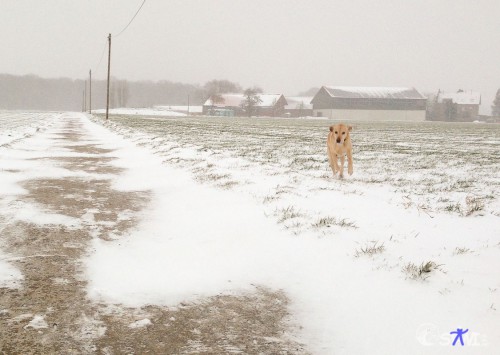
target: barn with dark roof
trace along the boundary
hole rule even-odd
[[[387,120],[410,121],[424,121],[426,110],[426,98],[414,88],[398,87],[355,87],[333,86],[323,86],[313,98],[311,102],[313,106],[313,110],[314,116],[342,120]]]

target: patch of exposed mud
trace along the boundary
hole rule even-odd
[[[92,310],[92,305],[86,300],[85,283],[80,276],[81,268],[79,261],[85,251],[85,248],[68,248],[64,245],[73,241],[88,242],[92,239],[85,230],[71,230],[61,226],[40,226],[19,222],[8,225],[2,232],[4,245],[8,246],[7,251],[17,256],[15,264],[25,277],[19,289],[0,288],[0,305],[6,312],[0,316],[0,351],[7,354],[20,354],[79,353],[93,345],[77,335],[80,331],[83,316]],[[35,326],[29,326],[36,318]]]
[[[84,224],[98,226],[99,236],[104,240],[111,231],[115,235],[120,235],[130,228],[136,225],[138,218],[138,213],[146,204],[150,197],[148,192],[122,192],[111,189],[109,180],[89,180],[73,178],[71,179],[42,179],[25,182],[23,186],[29,193],[24,199],[30,202],[42,206],[52,211],[72,217],[81,219]],[[123,212],[127,213],[128,218],[123,218]]]
[[[304,347],[291,338],[287,308],[288,300],[283,292],[274,292],[260,288],[254,293],[238,296],[221,295],[209,298],[194,304],[185,304],[174,310],[151,306],[140,309],[123,309],[118,307],[107,309],[108,314],[101,316],[109,326],[105,336],[96,344],[101,351],[112,354],[134,353],[171,354],[226,354],[230,353],[253,354],[306,354]]]

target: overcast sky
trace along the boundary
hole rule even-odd
[[[240,83],[244,87],[258,85],[268,92],[292,94],[323,85],[354,86],[411,86],[425,93],[440,90],[453,91],[460,89],[481,91],[483,99],[482,113],[489,113],[491,103],[500,84],[500,0],[209,0],[147,0],[141,11],[127,30],[112,41],[112,76],[131,80],[165,80],[201,84],[212,79],[226,79]],[[0,0],[0,32],[1,44],[0,73],[33,74],[45,77],[84,78],[92,67],[95,77],[105,78],[106,54],[97,69],[108,33],[117,34],[125,27],[144,0]]]

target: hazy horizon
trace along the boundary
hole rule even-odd
[[[438,90],[455,91],[459,89],[479,91],[482,96],[481,114],[490,113],[491,103],[500,84],[500,2],[493,0],[453,0],[411,2],[391,0],[371,1],[367,0],[337,1],[325,0],[299,1],[283,0],[246,2],[230,0],[179,0],[169,1],[147,0],[140,12],[127,30],[114,38],[127,24],[143,0],[78,1],[50,0],[43,1],[25,0],[10,1],[0,0],[0,25],[5,49],[1,60],[0,73],[19,75],[33,74],[41,77],[85,79],[90,68],[95,79],[104,79],[106,73],[107,35],[112,32],[112,75],[117,78],[136,81],[145,80],[202,84],[213,79],[225,79],[239,83],[244,87],[259,85],[269,92],[281,92],[291,95],[324,85],[353,86],[409,86],[425,93],[433,93]]]

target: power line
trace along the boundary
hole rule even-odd
[[[98,70],[103,58],[105,51],[106,48],[108,43],[108,40],[106,39],[100,58],[100,59],[96,67],[95,68],[94,72],[98,72],[96,71]]]
[[[143,6],[145,4],[146,0],[144,0],[139,8],[135,14],[129,22],[125,27],[118,35],[114,36],[115,38],[122,34],[130,25],[137,15]],[[94,70],[96,72],[97,72],[99,68],[101,63],[104,56],[105,51],[108,44],[108,40],[107,38],[104,44],[102,52],[98,63]]]
[[[135,18],[140,11],[144,4],[145,4],[146,0],[144,0],[139,8],[128,24],[125,27],[125,28],[116,35],[113,37],[115,38],[119,36],[128,28]]]

